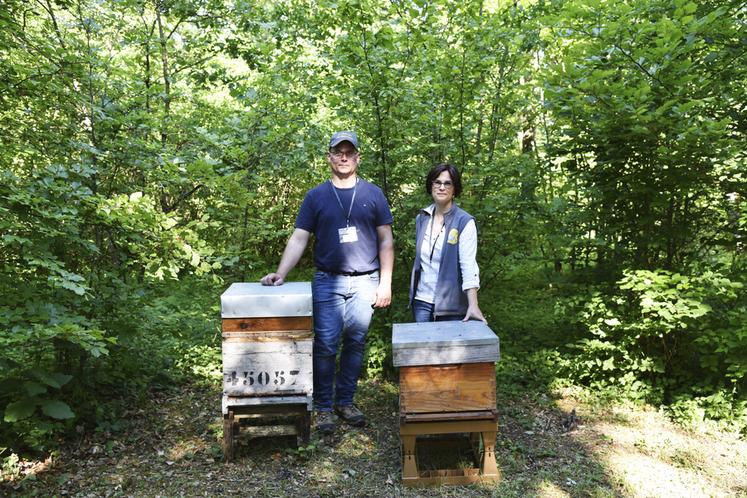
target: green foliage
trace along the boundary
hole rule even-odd
[[[387,365],[386,359],[391,359],[391,345],[383,340],[382,334],[374,334],[367,340],[366,349],[366,371],[369,376],[379,376],[385,372]]]
[[[14,335],[0,337],[3,346],[0,355],[0,362],[6,366],[0,386],[0,402],[4,407],[3,422],[10,424],[25,435],[26,442],[34,447],[40,444],[38,437],[63,429],[66,425],[56,421],[71,419],[76,416],[69,403],[71,380],[77,377],[78,382],[82,382],[82,370],[74,366],[109,354],[109,348],[116,343],[115,338],[105,336],[103,331],[72,323],[61,323],[47,326],[37,325],[24,330],[19,324],[14,327]]]
[[[194,345],[186,348],[182,354],[175,360],[175,367],[197,380],[213,385],[222,380],[222,360],[220,347],[204,345]]]
[[[431,201],[421,190],[425,173],[433,163],[450,159],[462,170],[465,189],[458,202],[476,217],[480,238],[481,306],[504,343],[507,389],[530,389],[548,381],[558,364],[577,381],[600,387],[620,383],[632,397],[698,404],[706,417],[719,417],[729,402],[737,412],[745,391],[746,324],[744,244],[747,240],[744,161],[745,105],[744,13],[741,3],[640,0],[603,4],[595,0],[528,3],[332,1],[236,2],[187,0],[176,2],[48,2],[40,9],[12,0],[0,12],[0,276],[0,442],[14,451],[48,448],[56,435],[77,423],[114,428],[126,401],[186,379],[214,382],[219,365],[218,295],[230,281],[253,281],[277,265],[305,191],[327,178],[325,143],[333,129],[356,128],[362,143],[361,175],[383,187],[393,209],[396,256],[393,309],[377,312],[369,336],[368,375],[391,375],[390,325],[411,320],[406,300],[416,212]],[[307,280],[312,266],[309,250],[290,278]],[[539,365],[533,373],[518,360],[521,351]],[[552,312],[569,302],[580,314]],[[522,376],[544,380],[525,386]]]
[[[0,448],[0,457],[2,457],[2,465],[0,468],[0,480],[19,478],[21,470],[19,464],[20,460],[18,455],[15,453],[10,453],[9,455],[5,455],[7,448]]]
[[[516,354],[502,352],[500,361],[496,365],[496,372],[497,386],[499,398],[509,398],[519,396],[531,395],[538,393],[545,393],[554,385],[558,370],[558,366],[561,362],[560,354],[554,349],[539,349],[532,352],[523,352]]]
[[[730,208],[725,195],[745,180],[738,170],[737,136],[744,138],[744,129],[734,111],[743,106],[745,86],[732,84],[745,79],[734,63],[740,51],[741,34],[734,1],[721,4],[640,0],[611,5],[580,0],[563,3],[558,12],[546,18],[548,41],[555,41],[558,49],[548,56],[546,105],[557,119],[550,149],[574,181],[574,190],[582,187],[584,194],[570,197],[575,210],[584,210],[585,240],[579,241],[601,264],[618,268],[624,265],[650,269],[662,267],[672,270],[692,262],[716,245],[730,244],[731,235],[717,235],[729,223],[723,214]]]
[[[713,272],[689,276],[665,271],[627,270],[611,292],[596,292],[583,305],[578,318],[589,334],[569,346],[578,354],[564,363],[571,377],[590,386],[601,388],[615,386],[631,397],[657,401],[670,400],[675,393],[687,391],[688,386],[728,386],[736,397],[745,391],[745,378],[742,361],[747,350],[747,343],[739,332],[744,325],[744,286]]]
[[[289,448],[285,451],[292,454],[305,461],[314,457],[317,453],[319,449],[319,444],[315,441],[310,441],[306,446],[301,445],[296,448]]]
[[[667,411],[672,418],[683,425],[691,427],[700,427],[709,421],[717,421],[718,425],[725,429],[747,432],[747,400],[740,399],[737,393],[724,390],[719,390],[710,395],[700,396],[688,394],[680,395],[667,407]]]

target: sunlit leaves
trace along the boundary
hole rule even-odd
[[[606,239],[616,238],[616,263],[628,260],[639,266],[658,265],[669,267],[682,264],[694,254],[698,229],[707,225],[706,219],[714,212],[701,207],[712,203],[718,170],[735,152],[729,130],[735,126],[729,117],[736,88],[728,75],[732,68],[717,63],[708,40],[736,38],[738,27],[734,22],[723,17],[724,7],[710,9],[705,5],[700,10],[693,2],[681,2],[673,7],[665,2],[640,1],[605,5],[580,0],[566,3],[554,19],[557,33],[570,41],[559,48],[560,64],[548,66],[547,94],[560,126],[566,128],[556,152],[584,158],[586,166],[577,176],[585,185],[602,222],[595,229]]]
[[[43,399],[78,400],[96,396],[98,383],[126,384],[127,363],[108,370],[101,366],[182,333],[180,302],[168,310],[144,307],[142,302],[186,278],[244,280],[275,268],[306,190],[326,179],[325,145],[332,131],[351,127],[361,136],[361,175],[384,187],[393,207],[397,257],[394,293],[406,291],[414,214],[430,201],[421,188],[425,173],[432,164],[449,159],[463,171],[465,189],[458,202],[477,218],[480,236],[479,260],[487,291],[502,284],[500,277],[521,266],[546,265],[572,274],[583,266],[592,281],[620,282],[587,302],[584,341],[578,342],[586,380],[597,375],[639,387],[641,375],[659,375],[670,363],[635,342],[701,334],[695,343],[702,367],[716,378],[743,379],[744,311],[735,282],[742,266],[747,214],[744,201],[745,82],[743,13],[738,2],[568,0],[564,2],[477,2],[350,0],[103,2],[51,2],[58,28],[47,9],[26,9],[24,2],[12,2],[0,18],[0,44],[6,49],[0,69],[0,365],[0,379],[13,379],[15,387],[0,394],[12,420],[29,420],[29,409],[47,422],[69,414],[62,405],[40,404]],[[386,366],[388,324],[372,326],[370,368]],[[403,299],[390,314],[410,318]],[[307,251],[295,275],[312,270]],[[713,265],[729,277],[706,276]],[[629,266],[653,273],[621,274]],[[500,309],[508,304],[494,301],[485,306]]]

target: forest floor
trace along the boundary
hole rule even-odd
[[[116,433],[96,432],[83,435],[47,461],[21,462],[21,474],[17,479],[0,484],[0,495],[59,497],[133,496],[138,497],[220,496],[272,497],[432,497],[532,496],[545,497],[590,496],[658,497],[747,496],[747,442],[731,434],[688,432],[670,422],[657,411],[631,407],[596,406],[578,401],[569,392],[499,399],[499,429],[496,454],[503,480],[464,486],[445,486],[421,489],[402,487],[398,425],[398,397],[396,383],[362,380],[357,400],[370,421],[364,429],[341,425],[333,435],[322,437],[313,433],[309,445],[297,450],[292,437],[266,437],[241,441],[234,462],[222,463],[221,440],[220,389],[192,383],[173,390],[152,392],[149,402],[128,412],[121,430]],[[457,441],[448,449],[421,456],[421,468],[446,466],[452,468],[468,465],[467,453],[453,450],[465,446]]]

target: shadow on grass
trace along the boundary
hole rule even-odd
[[[220,454],[221,422],[219,385],[191,380],[175,389],[153,392],[149,402],[128,414],[128,432],[116,435],[97,434],[63,451],[49,469],[13,492],[21,496],[174,496],[331,497],[448,496],[452,497],[513,496],[621,496],[603,466],[565,432],[572,420],[556,406],[549,390],[549,377],[535,364],[522,366],[505,355],[497,373],[499,422],[496,455],[503,478],[500,482],[426,488],[406,488],[402,486],[399,429],[398,389],[396,382],[367,379],[360,382],[357,402],[369,419],[366,428],[354,428],[341,424],[336,432],[328,437],[314,433],[306,446],[297,449],[295,437],[241,437],[232,463],[222,463]],[[451,441],[420,453],[422,467],[457,468],[471,464],[464,441]]]
[[[498,483],[485,482],[468,486],[454,486],[426,489],[400,488],[401,496],[545,496],[549,497],[572,496],[623,496],[624,492],[605,466],[581,443],[575,440],[573,432],[582,422],[573,411],[566,412],[558,408],[550,386],[553,379],[552,369],[542,361],[539,353],[520,362],[504,354],[497,368],[497,404],[499,416],[499,426],[496,444],[496,457],[502,478]],[[472,450],[467,435],[449,438],[445,437],[426,438],[418,445],[419,470],[460,469],[474,466]],[[398,428],[395,422],[390,429],[396,433]]]

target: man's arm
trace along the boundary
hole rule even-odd
[[[263,285],[272,286],[282,285],[287,275],[296,265],[302,256],[310,237],[310,232],[299,228],[296,228],[289,239],[286,246],[276,272],[265,275],[260,281]]]
[[[394,259],[393,238],[391,225],[382,225],[377,227],[378,245],[378,254],[380,266],[380,278],[379,285],[376,292],[376,299],[372,306],[375,308],[388,307],[391,303],[391,288]]]

